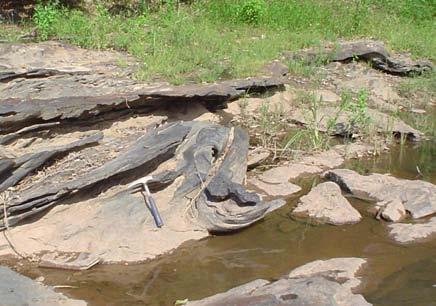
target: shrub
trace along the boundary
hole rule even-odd
[[[245,23],[251,24],[255,24],[259,23],[266,10],[266,5],[264,0],[245,0],[240,4],[236,6],[236,11],[237,19]]]
[[[33,20],[37,28],[39,38],[42,40],[46,40],[53,32],[54,34],[53,25],[61,13],[58,1],[51,1],[46,4],[39,2],[36,4],[33,16]]]

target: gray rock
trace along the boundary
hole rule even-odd
[[[335,169],[324,173],[325,178],[337,183],[345,191],[360,199],[377,202],[399,200],[404,206],[404,207],[411,215],[415,219],[431,215],[436,213],[436,186],[428,182],[417,180],[398,179],[386,174],[373,174],[365,176],[359,174],[351,170],[345,169]]]
[[[419,242],[424,240],[428,240],[436,235],[436,216],[426,222],[422,223],[398,223],[389,225],[389,235],[396,241],[402,243],[408,243]]]
[[[359,40],[355,41],[341,42],[339,44],[326,47],[323,49],[312,49],[300,51],[296,53],[285,54],[286,57],[296,60],[303,60],[307,62],[319,61],[321,57],[324,62],[346,62],[354,60],[363,60],[369,62],[372,66],[374,68],[391,74],[403,76],[412,76],[417,74],[421,74],[427,71],[430,71],[434,68],[430,62],[422,61],[413,61],[409,58],[397,56],[393,57],[387,52],[382,42],[370,40]]]
[[[351,224],[359,222],[362,218],[359,212],[354,208],[351,205],[346,198],[342,195],[340,187],[336,184],[331,182],[326,182],[320,184],[315,187],[306,195],[300,198],[300,200],[297,206],[292,213],[295,216],[313,219],[319,223],[326,223],[336,225]]]
[[[0,304],[7,306],[21,306],[25,305],[40,306],[84,306],[88,304],[83,301],[70,299],[59,293],[57,293],[51,288],[43,285],[17,273],[5,267],[0,267],[0,295],[1,299]]]
[[[366,301],[362,295],[354,294],[349,283],[341,284],[343,281],[353,277],[356,272],[365,261],[357,259],[338,259],[337,262],[328,261],[319,269],[315,269],[311,266],[298,268],[292,272],[290,277],[283,278],[274,282],[270,282],[260,279],[251,282],[232,289],[224,293],[222,293],[197,301],[189,302],[185,305],[192,306],[254,305],[285,306],[283,305],[306,306],[367,306],[371,305]],[[348,266],[344,266],[337,265],[345,262]]]

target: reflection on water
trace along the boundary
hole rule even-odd
[[[385,224],[374,219],[367,211],[371,204],[356,200],[351,200],[353,204],[365,217],[363,221],[357,224],[337,227],[333,226],[315,226],[296,222],[292,220],[289,213],[296,200],[293,200],[285,207],[270,215],[263,221],[239,233],[231,235],[217,236],[198,242],[189,243],[177,250],[172,254],[146,264],[135,265],[97,266],[89,271],[79,272],[69,272],[46,269],[30,269],[27,273],[32,276],[44,275],[47,283],[54,285],[70,285],[78,288],[61,290],[70,296],[87,300],[90,305],[172,305],[176,299],[197,299],[226,290],[257,278],[276,279],[298,266],[317,259],[352,256],[368,258],[369,264],[363,273],[365,284],[364,296],[375,305],[435,305],[436,297],[436,288],[431,286],[436,283],[436,241],[413,245],[399,245],[394,243],[387,237]],[[428,143],[417,147],[397,147],[381,158],[348,162],[347,166],[363,172],[389,172],[397,176],[413,179],[419,175],[415,167],[418,166],[425,179],[436,183],[435,144]],[[303,181],[304,192],[308,191],[314,180],[320,180],[316,177]]]

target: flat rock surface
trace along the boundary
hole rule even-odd
[[[304,174],[312,174],[321,172],[323,171],[319,167],[301,164],[294,164],[276,167],[270,169],[262,173],[259,177],[259,179],[267,183],[278,183],[287,182],[292,179],[295,179],[300,176]]]
[[[315,222],[323,223],[327,223],[335,225],[350,224],[359,222],[362,218],[360,214],[348,201],[342,194],[340,188],[337,184],[330,182],[326,182],[320,184],[315,187],[306,195],[300,198],[300,200],[297,206],[292,213],[294,216],[310,218],[315,220]]]
[[[254,177],[248,180],[249,183],[253,185],[257,188],[261,190],[266,194],[270,196],[280,196],[285,197],[290,196],[297,193],[301,191],[301,187],[298,186],[289,182],[273,183],[268,183],[264,182],[261,180]]]
[[[303,266],[292,271],[288,277],[272,282],[260,279],[251,282],[232,289],[224,293],[222,293],[197,301],[189,302],[185,305],[192,306],[259,305],[283,306],[285,305],[302,306],[367,306],[371,305],[365,300],[363,296],[352,292],[350,288],[354,288],[359,284],[355,277],[356,273],[365,262],[365,260],[356,258],[340,258],[323,261],[317,261]]]
[[[396,178],[387,174],[381,174],[361,175],[351,170],[345,169],[334,169],[336,170],[327,171],[324,175],[327,179],[337,183],[345,191],[360,199],[379,202],[384,201],[390,201],[396,199],[400,200],[404,207],[411,215],[415,219],[431,215],[436,213],[436,186],[428,182],[419,180],[409,180]]]
[[[355,289],[361,284],[361,280],[356,275],[361,268],[366,264],[366,260],[361,258],[347,257],[342,258],[336,258],[325,260],[317,260],[296,268],[290,272],[289,277],[305,277],[324,274],[339,282],[344,286],[351,289]]]
[[[70,299],[63,295],[55,292],[52,288],[45,286],[15,272],[5,267],[0,267],[0,305],[9,306],[21,306],[25,305],[40,306],[86,306],[87,302]]]
[[[419,223],[398,223],[389,225],[389,235],[396,241],[402,243],[407,243],[418,242],[424,240],[428,240],[436,235],[436,217],[434,217],[429,220],[425,222]]]

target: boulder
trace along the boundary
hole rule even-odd
[[[407,214],[407,213],[402,202],[398,199],[393,199],[386,202],[380,202],[379,205],[383,205],[382,206],[379,211],[380,216],[385,220],[388,221],[393,222],[397,222],[405,218]]]
[[[424,240],[428,240],[436,235],[436,216],[426,222],[420,223],[397,223],[389,225],[389,235],[396,241],[402,243],[408,243],[419,242]]]
[[[283,306],[287,305],[302,306],[367,306],[372,305],[366,301],[363,296],[352,292],[351,288],[355,288],[356,284],[349,282],[360,267],[366,261],[355,258],[345,258],[334,261],[318,262],[314,262],[321,265],[320,269],[314,268],[313,263],[306,267],[301,267],[291,272],[290,276],[272,282],[260,279],[248,283],[219,294],[196,301],[190,301],[185,305],[192,306],[254,305],[260,305]]]
[[[401,202],[408,213],[415,219],[431,215],[436,213],[436,186],[429,182],[418,180],[413,180],[399,179],[386,174],[381,174],[361,175],[354,171],[347,169],[335,169],[324,173],[325,178],[336,183],[345,191],[358,198],[363,200],[379,202],[396,200]]]
[[[25,305],[40,306],[86,306],[87,302],[70,299],[63,295],[55,292],[52,288],[45,286],[15,272],[5,267],[0,267],[0,295],[1,299],[0,304],[10,306],[21,306]]]
[[[330,182],[326,182],[320,184],[315,187],[305,196],[301,197],[297,206],[292,213],[295,216],[313,219],[319,223],[326,223],[336,225],[351,224],[359,222],[362,218],[360,214],[348,201],[342,194],[340,188],[337,184]]]

